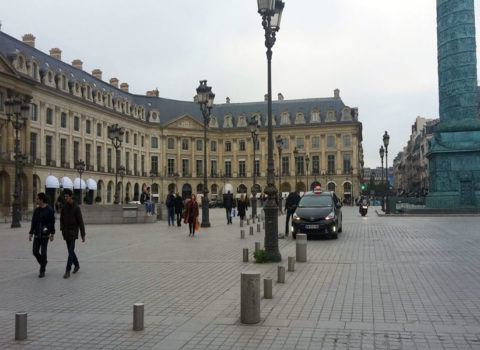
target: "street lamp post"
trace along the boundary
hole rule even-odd
[[[108,133],[108,137],[111,141],[113,146],[115,149],[115,154],[117,157],[117,152],[123,141],[124,129],[117,124],[113,124],[115,125],[109,125],[107,129]],[[118,168],[116,165],[115,176],[115,187],[114,204],[119,204],[118,181]],[[117,166],[119,161],[120,160],[116,159],[116,164]]]
[[[211,225],[209,221],[209,202],[208,197],[207,174],[207,129],[210,119],[211,110],[213,106],[215,95],[211,90],[213,89],[209,86],[207,86],[207,80],[201,80],[199,86],[196,90],[197,94],[197,101],[200,106],[204,121],[204,142],[203,146],[204,150],[204,182],[203,187],[202,210],[202,218],[201,227],[210,227]]]
[[[306,192],[308,192],[309,188],[310,188],[308,178],[309,167],[310,159],[307,153],[305,160],[306,164]]]
[[[281,261],[281,255],[278,246],[278,207],[275,202],[277,191],[275,185],[273,151],[272,105],[271,67],[272,52],[271,48],[274,46],[276,39],[276,33],[280,28],[281,17],[284,7],[284,3],[280,0],[258,0],[258,12],[262,18],[262,23],[265,33],[265,45],[267,49],[266,56],[267,54],[268,94],[268,153],[267,176],[267,185],[265,192],[267,195],[267,202],[264,208],[266,224],[265,225],[265,249],[268,261],[277,262]]]
[[[259,132],[258,123],[256,119],[252,118],[249,124],[253,142],[253,184],[251,189],[252,197],[252,217],[257,217],[257,201],[256,194],[257,196],[256,174],[256,148]]]
[[[390,136],[389,136],[387,131],[386,130],[383,136],[383,143],[385,147],[385,172],[386,188],[386,192],[385,196],[387,202],[385,206],[385,212],[386,214],[390,214],[390,212],[388,202],[389,191],[390,183],[388,179],[388,148]]]
[[[8,121],[11,122],[15,130],[14,150],[15,156],[15,168],[14,199],[12,205],[12,219],[11,228],[21,227],[21,202],[20,198],[22,190],[22,186],[20,177],[23,166],[23,157],[20,153],[20,148],[19,131],[26,125],[28,117],[29,106],[25,101],[18,97],[11,97],[6,99],[5,104],[6,113],[8,118]]]
[[[383,190],[384,182],[383,178],[384,174],[383,167],[383,160],[385,152],[383,145],[380,148],[379,152],[381,160],[381,179],[380,183],[382,184],[382,202],[381,200],[382,206],[382,211],[385,211],[385,206],[384,199],[383,194],[384,196]]]
[[[351,177],[351,185],[350,204],[353,205],[354,199],[354,188],[353,183],[354,185],[353,171],[353,167],[351,166],[350,165],[349,170]]]
[[[279,194],[280,192],[279,199],[279,210],[281,214],[282,212],[282,207],[283,209],[282,202],[283,201],[282,194],[282,184],[281,180],[282,168],[282,159],[283,139],[279,134],[276,139],[276,142],[279,155]]]
[[[295,191],[297,191],[298,187],[297,179],[298,171],[298,157],[299,153],[297,147],[295,147],[293,153],[295,161]]]
[[[123,179],[125,175],[126,171],[125,167],[124,166],[120,166],[118,169],[118,174],[121,178],[122,190],[120,195],[121,197],[121,202],[123,205],[124,201],[124,195],[123,191],[124,187]]]
[[[83,197],[82,196],[82,175],[85,170],[85,162],[81,160],[79,160],[75,165],[75,167],[77,171],[79,174],[79,180],[80,194],[78,203],[81,204],[82,204]]]

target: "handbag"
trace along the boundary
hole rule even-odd
[[[196,217],[195,220],[195,231],[198,231],[199,230],[198,217]]]
[[[234,217],[236,216],[236,212],[235,207],[233,210],[232,208],[232,212],[231,216]]]

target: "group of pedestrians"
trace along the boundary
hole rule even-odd
[[[29,234],[29,241],[33,241],[33,246],[32,251],[40,266],[39,278],[45,277],[46,267],[48,262],[47,253],[48,241],[53,242],[55,233],[55,211],[47,204],[47,196],[43,192],[37,194],[36,201],[37,207],[34,211],[32,218]],[[73,273],[77,273],[81,267],[75,252],[75,244],[80,232],[82,242],[85,242],[86,232],[80,207],[73,201],[73,192],[69,189],[65,189],[63,192],[65,202],[61,209],[60,222],[60,228],[63,237],[66,243],[68,254],[66,269],[63,277],[66,279],[70,277],[71,270],[73,265]]]
[[[232,211],[235,207],[235,201],[233,197],[233,195],[229,190],[227,193],[223,195],[223,204],[226,212],[227,224],[232,224]],[[244,195],[241,195],[241,196],[237,202],[236,206],[238,211],[238,215],[242,221],[243,219],[244,221],[246,214],[247,209],[248,211],[248,204]]]
[[[185,204],[182,196],[178,193],[174,196],[174,191],[169,191],[171,192],[167,195],[166,202],[168,221],[168,226],[175,226],[175,220],[178,227],[181,227],[182,218],[184,218],[184,223],[189,225],[189,236],[194,236],[197,229],[198,231],[198,225],[199,207],[196,198],[195,194],[192,194]]]

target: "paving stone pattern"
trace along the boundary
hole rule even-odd
[[[308,241],[308,263],[296,263],[294,272],[286,272],[286,284],[276,284],[277,264],[254,264],[253,255],[255,241],[263,241],[263,231],[241,239],[238,219],[227,226],[222,208],[210,211],[211,228],[201,230],[193,237],[188,237],[188,227],[168,227],[166,222],[138,225],[87,225],[87,243],[76,242],[81,271],[67,280],[62,278],[66,261],[66,247],[60,233],[50,245],[46,278],[38,279],[38,265],[31,254],[31,242],[27,240],[28,222],[22,222],[22,228],[12,229],[6,224],[0,224],[0,349],[314,349],[480,349],[480,217],[377,217],[372,209],[366,218],[360,217],[355,208],[344,207],[344,231],[337,240],[323,239]],[[273,300],[261,299],[261,322],[256,325],[240,325],[240,272],[253,270],[273,279]],[[14,341],[15,312],[28,311],[28,340]],[[145,330],[138,332],[132,331],[133,305],[136,301],[145,303]],[[279,241],[283,265],[287,266],[287,256],[295,256],[295,240],[289,238]],[[242,263],[242,248],[250,248],[250,263]],[[280,216],[279,227],[283,229],[285,216]]]

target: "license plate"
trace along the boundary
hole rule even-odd
[[[305,225],[305,229],[319,229],[319,225]]]

